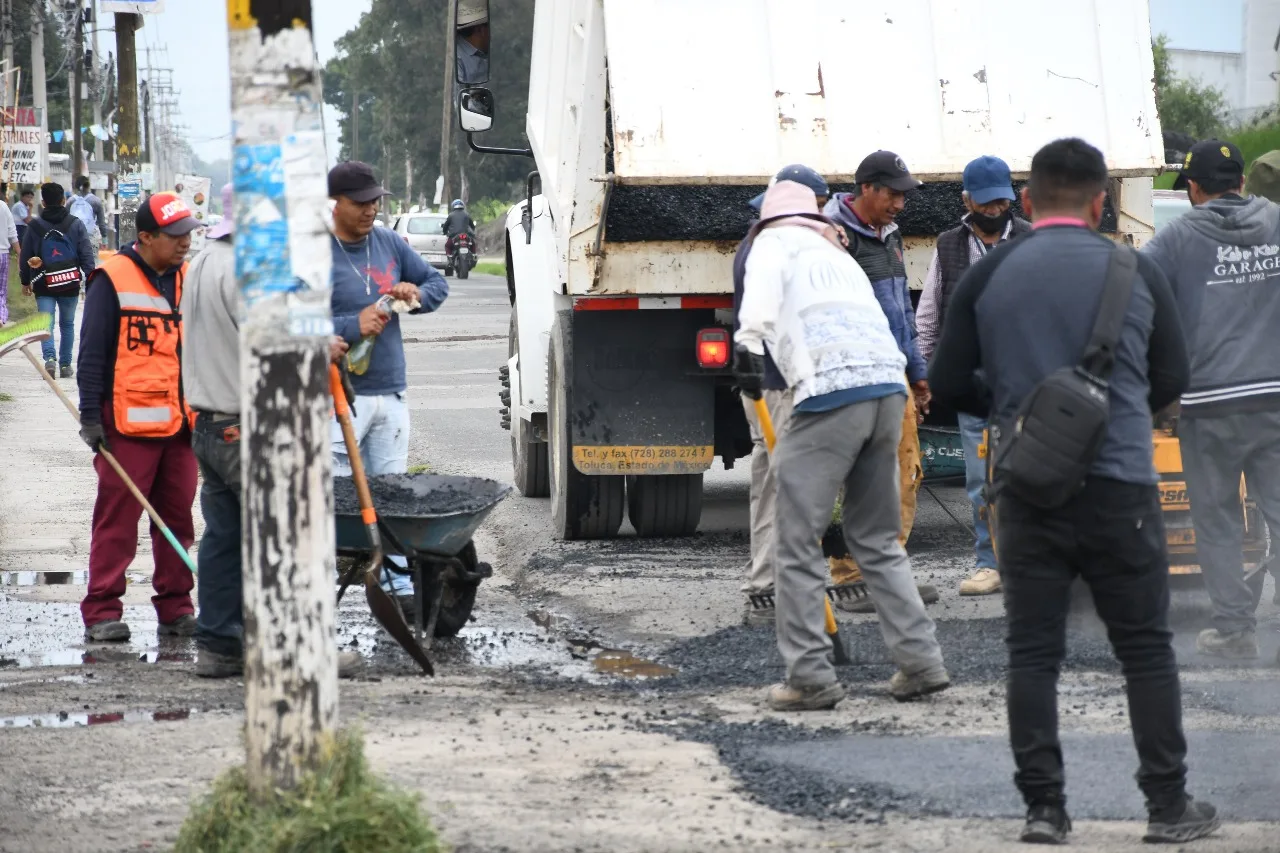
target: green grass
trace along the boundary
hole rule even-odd
[[[479,262],[473,269],[474,273],[497,276],[506,278],[506,268],[504,263],[492,262]]]
[[[1226,134],[1224,138],[1236,144],[1240,149],[1248,169],[1259,156],[1280,148],[1280,124],[1258,126]],[[1154,183],[1154,189],[1171,189],[1178,172],[1167,172],[1156,177]]]
[[[327,750],[322,766],[305,778],[295,790],[281,793],[272,801],[263,805],[250,797],[243,767],[232,768],[215,781],[212,792],[196,804],[183,825],[174,849],[175,853],[303,853],[310,850],[331,853],[433,853],[445,850],[423,812],[417,795],[399,791],[372,774],[363,755],[361,735],[357,730],[340,733]]]
[[[35,300],[34,296],[23,296],[21,284],[18,272],[18,259],[14,256],[10,256],[9,274],[7,284],[7,293],[10,322],[18,322],[37,313]]]
[[[413,474],[432,473],[432,467],[428,464],[423,464],[413,465],[408,467],[407,472],[409,474]]]
[[[6,403],[13,402],[15,398],[12,395],[5,392],[0,392],[0,403]]]

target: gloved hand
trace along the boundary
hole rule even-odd
[[[750,352],[743,346],[738,346],[735,351],[733,370],[738,387],[743,395],[753,400],[758,400],[762,398],[762,387],[764,372],[764,357]]]
[[[99,423],[82,423],[79,434],[83,441],[96,453],[104,449],[109,451],[109,447],[106,440],[103,426]]]

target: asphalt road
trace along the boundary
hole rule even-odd
[[[761,692],[783,672],[771,631],[741,626],[743,569],[747,556],[747,468],[717,468],[708,473],[701,530],[687,540],[640,540],[628,528],[613,542],[561,543],[549,536],[549,501],[513,495],[498,506],[475,538],[480,554],[496,571],[480,590],[474,621],[458,638],[433,647],[441,677],[428,685],[371,621],[362,600],[348,595],[340,609],[339,642],[365,653],[368,675],[343,687],[343,717],[363,719],[371,756],[398,781],[418,789],[457,850],[814,850],[863,844],[888,850],[1011,850],[1020,812],[1005,738],[1002,605],[998,597],[960,599],[955,589],[972,564],[968,535],[950,514],[967,520],[968,504],[957,487],[922,492],[909,550],[919,580],[938,584],[943,600],[931,607],[955,687],[927,701],[899,706],[886,695],[890,666],[874,617],[841,617],[854,665],[839,672],[850,697],[833,712],[781,716],[761,709]],[[0,851],[137,850],[171,841],[188,799],[239,754],[243,682],[205,682],[190,677],[195,652],[188,641],[158,640],[149,599],[150,550],[144,535],[125,604],[135,639],[122,647],[85,646],[79,620],[93,487],[88,454],[29,369],[0,363],[0,385],[14,400],[0,405],[0,427],[11,456],[0,470],[0,756],[12,756],[0,784]],[[1272,661],[1280,639],[1269,580],[1259,630],[1266,657],[1255,666],[1214,665],[1194,653],[1194,633],[1205,624],[1204,595],[1194,587],[1178,590],[1177,644],[1182,670],[1193,793],[1218,804],[1231,825],[1204,850],[1275,852],[1280,808],[1274,806],[1280,676]],[[465,283],[450,278],[451,296],[438,314],[404,319],[413,429],[410,465],[510,482],[509,433],[500,428],[497,369],[506,361],[509,312],[504,281],[479,275]],[[1068,777],[1079,850],[1136,850],[1142,815],[1122,682],[1086,598],[1074,616],[1060,693]]]

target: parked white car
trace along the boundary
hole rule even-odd
[[[405,239],[413,250],[419,253],[421,257],[437,269],[445,269],[448,261],[445,251],[446,238],[442,230],[446,218],[444,214],[422,212],[399,215],[392,228]]]
[[[1154,228],[1157,232],[1174,219],[1191,209],[1191,205],[1187,193],[1183,191],[1167,190],[1154,190],[1152,196],[1154,215]]]

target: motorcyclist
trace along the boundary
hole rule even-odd
[[[474,244],[475,230],[475,224],[469,214],[463,201],[457,198],[450,204],[450,211],[442,227],[442,231],[447,238],[446,252],[451,254],[453,238],[460,233],[467,233]]]

